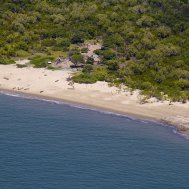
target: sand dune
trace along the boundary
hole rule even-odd
[[[68,83],[67,79],[72,73],[69,71],[54,71],[43,69],[36,69],[31,67],[23,68],[17,68],[16,65],[0,65],[0,88],[6,90],[10,90],[24,93],[28,94],[37,95],[49,98],[54,98],[87,105],[92,106],[106,110],[120,113],[125,114],[129,116],[136,116],[141,118],[145,118],[165,121],[178,127],[179,130],[182,131],[189,132],[189,121],[185,121],[189,119],[189,103],[184,104],[178,103],[174,103],[170,106],[168,101],[164,102],[156,102],[144,104],[140,104],[139,101],[140,99],[138,90],[131,95],[129,91],[121,91],[115,87],[109,87],[106,82],[98,82],[94,84],[74,84],[74,88]]]

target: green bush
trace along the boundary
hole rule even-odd
[[[88,57],[86,63],[87,64],[93,65],[94,61],[94,58],[90,57]]]
[[[56,46],[59,47],[66,48],[64,47],[69,47],[70,45],[71,44],[69,39],[67,38],[59,38],[57,39],[56,40]]]
[[[17,57],[29,57],[30,55],[31,54],[26,51],[22,50],[17,50],[19,51],[15,51],[17,52],[15,53]]]
[[[11,64],[15,64],[15,61],[7,59],[0,59],[0,64],[6,65]]]
[[[96,78],[89,74],[83,73],[81,73],[81,74],[73,76],[72,79],[73,81],[77,83],[81,83],[92,84],[97,82],[97,78]]]
[[[71,39],[71,43],[74,44],[83,43],[84,41],[84,37],[82,33],[75,33]]]
[[[84,63],[84,59],[82,55],[79,53],[75,53],[77,54],[73,54],[71,57],[71,61],[75,64],[76,67],[79,63]]]
[[[81,53],[87,53],[88,52],[88,48],[82,48],[81,51]]]
[[[93,66],[88,64],[86,65],[85,65],[82,71],[84,73],[91,73],[89,72],[93,71]]]
[[[55,59],[52,57],[48,57],[44,56],[46,57],[37,56],[33,58],[32,59],[30,63],[34,65],[35,68],[44,68],[48,66],[48,61],[52,61]]]

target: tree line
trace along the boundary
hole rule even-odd
[[[189,100],[189,4],[187,0],[80,0],[76,1],[72,0],[2,0],[0,8],[0,64],[6,64],[11,63],[12,58],[19,57],[30,56],[40,52],[48,55],[55,51],[69,52],[72,45],[82,43],[87,40],[98,39],[102,41],[102,49],[96,51],[103,61],[98,65],[86,64],[81,74],[75,76],[73,79],[78,82],[94,82],[98,80],[102,80],[110,82],[116,85],[124,84],[133,89],[138,89],[142,90],[144,94],[162,99],[167,95],[174,101],[184,101]]]

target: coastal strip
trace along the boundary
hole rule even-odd
[[[6,90],[12,93],[17,93],[21,94],[32,95],[49,100],[54,100],[61,101],[69,103],[73,103],[77,105],[82,106],[82,105],[96,108],[101,110],[120,114],[141,119],[145,119],[158,121],[167,123],[175,126],[179,132],[184,133],[189,133],[189,103],[182,104],[180,103],[174,103],[170,104],[168,101],[160,102],[153,99],[148,103],[142,104],[140,102],[140,96],[139,91],[130,92],[128,89],[121,90],[115,87],[111,87],[105,82],[98,82],[94,84],[76,84],[70,85],[68,78],[72,75],[72,71],[68,71],[58,70],[54,71],[43,69],[37,69],[30,67],[22,68],[18,68],[14,65],[0,65],[0,90]]]

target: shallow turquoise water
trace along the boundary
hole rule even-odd
[[[61,105],[43,101],[19,98],[10,96],[0,95],[0,189],[102,189],[139,189],[189,189],[189,141],[172,132],[172,128],[161,126],[160,124],[149,122],[144,122],[114,115],[72,107],[68,105]]]

